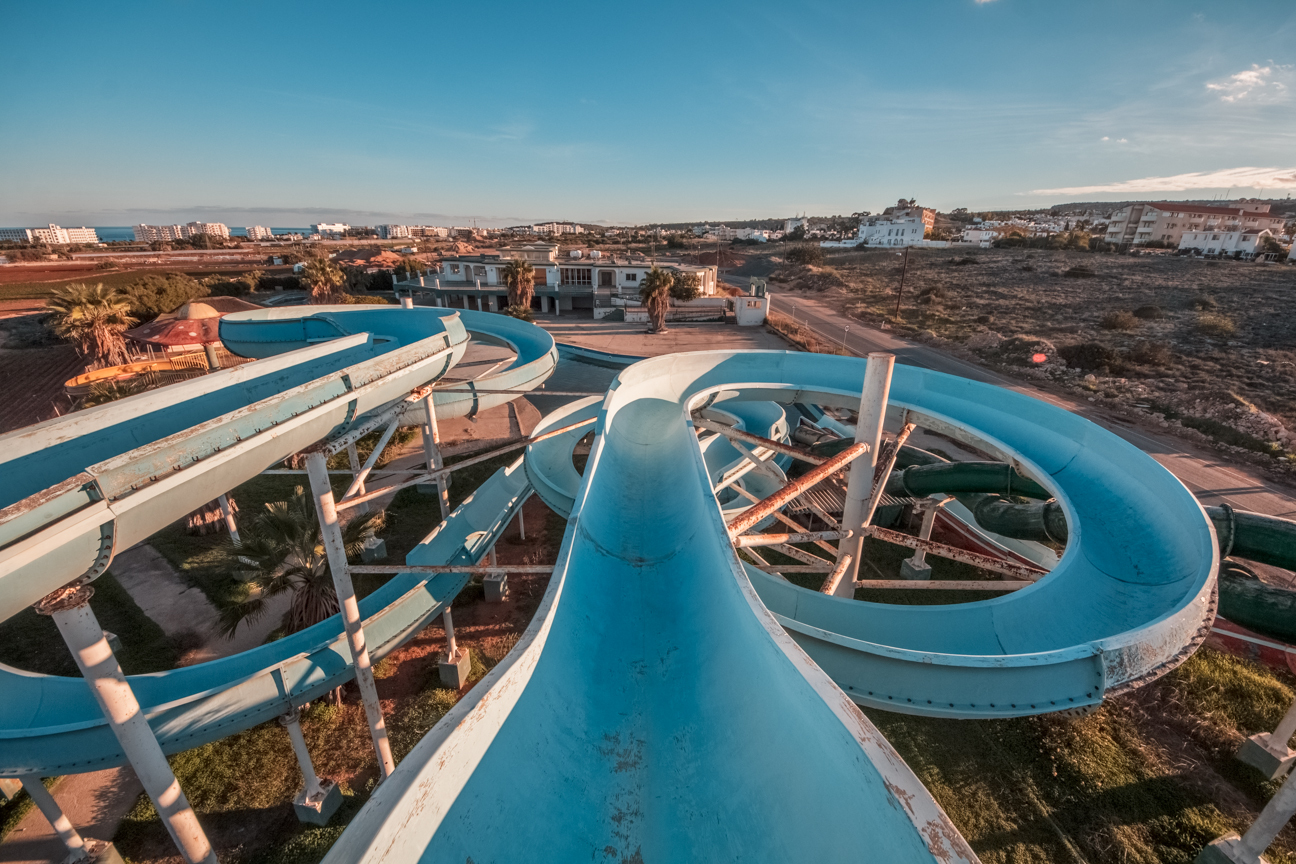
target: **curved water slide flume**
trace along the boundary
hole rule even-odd
[[[342,306],[267,310],[227,316],[221,327],[227,346],[243,356],[267,358],[0,436],[0,470],[6,478],[0,515],[0,616],[9,616],[92,568],[96,576],[109,566],[112,550],[127,547],[289,455],[325,438],[352,430],[401,401],[412,390],[442,377],[464,353],[470,332],[512,346],[517,356],[508,366],[473,382],[476,394],[435,393],[438,418],[460,416],[516,398],[496,390],[534,389],[550,375],[558,356],[551,337],[541,329],[504,316],[465,311]],[[235,656],[163,673],[128,678],[165,751],[175,752],[210,742],[272,718],[352,678],[350,656],[338,617],[289,637]],[[73,773],[120,764],[125,758],[83,679],[36,675],[0,665],[0,775]],[[519,463],[486,483],[408,557],[412,564],[476,563],[530,492]],[[416,633],[458,593],[468,576],[400,574],[360,602],[370,650],[376,660]],[[420,422],[413,405],[402,422]]]
[[[749,566],[746,573],[765,605],[818,664],[859,704],[933,716],[966,717],[1018,716],[1097,705],[1107,695],[1148,680],[1179,663],[1204,637],[1214,613],[1217,550],[1212,527],[1198,503],[1176,478],[1140,451],[1085,419],[1021,394],[935,372],[897,365],[891,391],[891,414],[908,409],[919,424],[970,434],[981,446],[1017,463],[1055,494],[1074,529],[1066,551],[1051,574],[1032,587],[992,600],[948,606],[902,606],[855,601],[811,592]],[[855,408],[863,360],[817,357],[808,359],[753,352],[729,385],[721,388],[710,404],[723,409],[740,400],[768,399]],[[527,467],[538,495],[561,512],[573,479],[555,450],[571,442],[556,437],[529,448]],[[760,381],[794,382],[771,388]]]
[[[706,352],[649,359],[622,372],[600,406],[588,399],[543,422],[553,428],[597,410],[594,444],[572,504],[563,547],[541,607],[517,647],[442,720],[378,789],[326,858],[327,862],[664,861],[975,861],[975,855],[909,769],[852,702],[796,644],[760,601],[731,546],[689,410],[705,402],[744,415],[742,400],[858,403],[864,363],[797,354],[765,352]],[[572,437],[562,446],[528,448],[527,471],[538,480],[547,466],[562,474],[544,483],[542,498],[557,499],[569,488]]]

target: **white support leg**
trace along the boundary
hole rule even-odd
[[[80,861],[90,861],[85,842],[37,775],[26,775],[21,778],[22,786],[53,828],[69,853],[62,864]]]
[[[447,641],[447,655],[439,664],[439,674],[442,684],[450,689],[461,690],[467,683],[471,668],[470,656],[466,649],[462,649],[456,644],[451,611],[451,607],[447,606],[443,613],[443,624]]]
[[[422,401],[429,421],[422,427],[423,444],[427,471],[432,472],[440,472],[444,467],[439,445],[439,433],[432,394],[430,394]],[[436,484],[442,519],[447,519],[450,512],[448,499],[449,475],[438,474]]]
[[[864,538],[863,530],[872,491],[874,469],[881,441],[885,413],[894,363],[894,355],[882,352],[872,352],[868,356],[854,441],[868,443],[870,447],[867,457],[856,458],[851,464],[841,528],[852,532],[851,536],[839,542],[837,559],[839,563],[849,554],[851,562],[833,592],[834,596],[853,597]]]
[[[186,864],[218,864],[213,849],[187,800],[122,671],[88,602],[94,591],[88,585],[73,589],[63,589],[50,595],[38,604],[37,611],[52,617],[136,774],[153,802]]]
[[[1210,843],[1196,858],[1197,864],[1267,864],[1262,855],[1296,812],[1296,781],[1289,777],[1277,793],[1264,808],[1250,828],[1240,837],[1235,833],[1226,835]]]
[[[300,821],[318,825],[325,825],[342,803],[341,791],[332,781],[322,780],[316,775],[299,721],[299,711],[294,708],[280,717],[279,722],[288,732],[303,778],[303,788],[294,800],[294,808]]]
[[[232,541],[235,546],[241,546],[241,541],[236,520],[231,506],[227,494],[223,494],[218,497],[218,502],[224,518],[226,526]]]
[[[1292,737],[1296,732],[1296,702],[1295,700],[1273,733],[1259,733],[1250,737],[1244,742],[1238,753],[1239,760],[1257,769],[1269,779],[1277,779],[1288,774],[1296,762],[1296,751],[1291,750],[1288,745]]]
[[[349,467],[353,475],[353,482],[358,478],[360,482],[359,483],[355,494],[360,495],[365,494],[366,490],[365,482],[363,477],[358,477],[362,467],[359,459],[358,452],[354,442],[347,444],[347,450]],[[361,514],[368,514],[370,511],[370,505],[368,500],[357,505]]]
[[[917,505],[922,513],[922,521],[919,533],[919,540],[930,540],[936,517],[941,508],[952,499],[948,497],[940,500],[929,498],[920,500]],[[926,550],[921,548],[916,550],[912,557],[901,562],[901,578],[913,580],[923,580],[930,579],[931,573],[931,566],[925,563]]]
[[[521,540],[525,541],[526,537],[525,531],[524,512],[523,508],[519,506],[518,513],[518,521],[520,536]]]
[[[391,775],[395,768],[358,607],[358,603],[350,576],[343,538],[337,515],[325,455],[319,451],[308,454],[307,468],[323,539],[355,670],[356,682],[361,695],[383,779]]]

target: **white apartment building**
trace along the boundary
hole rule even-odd
[[[20,242],[39,242],[51,245],[84,244],[96,244],[100,242],[95,229],[86,227],[72,228],[63,228],[50,222],[46,227],[40,228],[0,229],[0,240]]]
[[[249,226],[245,228],[247,237],[252,240],[269,240],[274,238],[272,230],[268,227],[262,226]]]
[[[137,242],[171,241],[181,239],[187,239],[200,234],[205,234],[225,238],[230,238],[229,229],[224,223],[215,223],[191,222],[184,225],[160,225],[156,226],[140,224],[133,227],[133,232]]]
[[[1190,205],[1183,202],[1155,202],[1132,204],[1112,214],[1105,238],[1110,243],[1138,245],[1159,241],[1178,248],[1185,233],[1224,233],[1268,230],[1275,233],[1280,232],[1283,226],[1283,218],[1269,213],[1270,206],[1253,199],[1242,199],[1229,206]]]
[[[449,236],[451,229],[447,227],[435,226],[409,226],[410,237],[428,237],[445,238]]]
[[[344,223],[319,223],[310,226],[312,233],[325,237],[331,236],[340,237],[344,236],[351,226]]]
[[[412,236],[411,231],[409,226],[399,225],[377,225],[375,229],[380,239],[388,239],[407,238]]]
[[[1268,229],[1260,230],[1251,229],[1230,231],[1190,231],[1184,233],[1177,248],[1192,250],[1204,255],[1238,256],[1245,258],[1254,258],[1265,237],[1272,237],[1273,233]]]
[[[534,233],[542,235],[553,235],[580,234],[585,233],[585,229],[581,226],[570,222],[552,222],[531,225],[531,229]]]

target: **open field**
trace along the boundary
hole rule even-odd
[[[181,272],[196,279],[217,275],[228,278],[257,269],[269,275],[291,274],[291,267],[243,263],[226,266],[211,265],[195,269],[173,266],[155,266],[116,270],[103,270],[77,265],[44,268],[22,267],[0,267],[0,301],[9,300],[39,299],[48,297],[56,288],[75,283],[102,284],[111,287],[125,288],[147,273]]]
[[[831,300],[862,321],[923,339],[1023,377],[1056,381],[1089,399],[1100,400],[1195,438],[1275,459],[1289,457],[1296,448],[1296,330],[1296,267],[1225,261],[1205,261],[1169,256],[1128,256],[1069,251],[976,248],[971,250],[923,249],[911,250],[899,315],[895,310],[903,260],[894,250],[829,250],[821,266],[785,266],[777,256],[770,261],[774,289],[790,293],[806,292]]]

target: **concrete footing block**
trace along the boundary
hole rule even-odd
[[[362,547],[360,555],[362,562],[366,564],[381,560],[388,555],[384,538],[372,537],[366,541]]]
[[[900,578],[910,580],[930,580],[932,571],[931,566],[925,563],[921,565],[914,565],[911,559],[905,559],[901,561],[900,572]]]
[[[420,494],[436,496],[435,495],[439,494],[438,485],[435,483],[418,483],[415,487]]]
[[[294,811],[300,822],[320,826],[326,825],[332,816],[341,806],[343,797],[337,784],[330,780],[320,779],[321,793],[308,797],[304,788],[300,791],[294,800]]]
[[[448,657],[443,657],[439,666],[440,679],[443,686],[456,690],[460,690],[467,684],[471,667],[470,656],[467,648],[459,647],[454,658]]]
[[[89,861],[93,864],[125,864],[124,859],[111,842],[86,839],[86,849]]]
[[[0,778],[0,796],[6,801],[12,801],[23,788],[20,780],[13,778]]]
[[[1251,736],[1244,742],[1237,755],[1240,761],[1257,769],[1268,779],[1273,780],[1286,776],[1296,762],[1296,752],[1287,748],[1284,742],[1272,742],[1270,733],[1265,732]]]
[[[1234,832],[1218,838],[1203,849],[1195,859],[1195,864],[1268,864],[1267,859],[1262,856],[1254,858],[1244,854],[1239,848],[1240,844],[1240,836]]]
[[[483,580],[486,602],[497,603],[503,602],[509,597],[509,588],[506,573],[488,573]]]
[[[104,632],[104,636],[110,647],[114,653],[121,653],[123,646],[119,636],[106,630]]]

